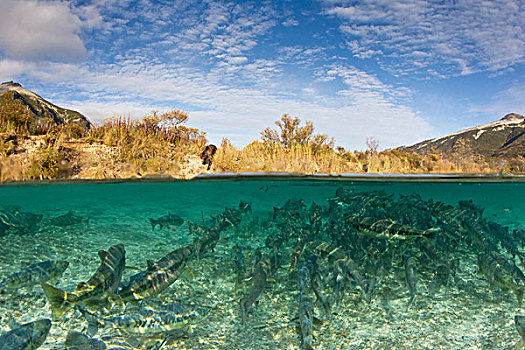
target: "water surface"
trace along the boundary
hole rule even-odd
[[[300,232],[307,224],[274,217],[274,207],[282,208],[287,201],[303,200],[305,214],[313,201],[321,206],[325,217],[321,222],[322,232],[312,241],[336,244],[327,227],[329,204],[341,187],[344,193],[373,197],[375,193],[393,194],[396,203],[404,196],[416,194],[424,201],[442,202],[457,208],[459,201],[470,201],[483,209],[482,222],[494,222],[506,227],[509,233],[525,228],[525,182],[428,181],[361,181],[259,178],[255,180],[233,180],[148,183],[89,183],[0,187],[0,209],[8,211],[18,210],[43,215],[41,223],[33,230],[8,230],[0,238],[0,279],[33,263],[48,260],[67,260],[71,264],[55,286],[72,292],[78,283],[89,279],[100,263],[97,252],[121,243],[125,246],[127,264],[145,270],[147,260],[157,260],[177,248],[192,245],[197,238],[189,232],[187,223],[192,222],[209,228],[213,226],[213,219],[229,208],[237,209],[240,201],[251,202],[252,213],[243,214],[241,223],[223,230],[214,250],[188,262],[192,272],[183,275],[153,303],[190,302],[214,307],[210,315],[194,328],[193,333],[165,342],[166,348],[239,349],[300,349],[303,345],[303,335],[297,320],[300,301],[297,271],[308,262],[304,255],[290,272],[290,266]],[[491,284],[485,275],[479,274],[478,257],[480,249],[467,240],[457,252],[452,246],[444,259],[460,261],[455,273],[461,278],[430,295],[429,291],[434,272],[432,264],[419,249],[420,243],[409,241],[403,249],[403,243],[392,243],[393,250],[407,251],[419,260],[416,270],[417,297],[407,310],[410,293],[401,254],[386,262],[369,301],[364,301],[362,287],[350,273],[339,304],[332,305],[330,311],[324,310],[311,288],[306,293],[316,318],[323,322],[312,326],[314,348],[329,349],[402,348],[411,349],[431,348],[454,349],[509,348],[520,341],[514,325],[514,315],[523,313],[512,292]],[[14,322],[22,323],[50,316],[50,307],[40,285],[2,295],[0,306],[0,331],[8,331]],[[273,251],[266,241],[287,225],[295,229],[280,246],[281,259],[276,271],[269,274],[257,307],[250,308],[247,319],[243,323],[239,314],[239,301],[250,293],[253,283],[250,274],[254,252],[260,247],[263,255],[269,257]],[[85,331],[87,323],[79,313],[70,312],[64,319],[54,322],[43,349],[63,348],[65,336],[70,329]],[[244,256],[246,281],[237,284],[231,253],[234,245],[239,245]],[[184,225],[152,230],[149,218],[157,218],[170,213],[184,218]],[[52,226],[50,220],[69,211],[89,219],[89,223],[67,226]],[[330,277],[336,264],[319,257],[320,277],[327,281],[322,293],[328,296],[333,292]],[[372,279],[374,273],[366,270],[367,253],[355,253],[365,275]],[[518,261],[495,239],[498,252],[518,265]],[[367,240],[370,257],[376,245]],[[123,280],[137,272],[125,270]],[[352,254],[353,245],[342,248]],[[102,318],[104,312],[94,310]],[[525,281],[515,281],[521,287]],[[363,213],[345,214],[359,216]]]

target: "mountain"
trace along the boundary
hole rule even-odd
[[[474,153],[482,155],[486,157],[511,158],[518,157],[525,157],[525,117],[519,114],[511,113],[506,115],[501,119],[491,123],[471,128],[454,133],[418,143],[411,146],[401,147],[400,149],[406,151],[412,151],[421,154],[434,153],[436,152],[446,154],[457,152],[461,152],[467,148]]]
[[[59,107],[49,102],[33,92],[23,88],[20,84],[12,81],[0,84],[0,102],[8,100],[17,102],[26,107],[31,118],[38,124],[43,125],[53,123],[58,125],[65,124],[75,123],[86,129],[90,128],[91,124],[87,118],[78,112],[71,110]]]

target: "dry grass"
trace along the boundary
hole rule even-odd
[[[239,150],[232,146],[228,141],[223,142],[216,155],[214,163],[215,171],[224,172],[292,172],[309,174],[316,173],[337,173],[348,172],[349,165],[347,161],[331,149],[316,152],[310,147],[299,144],[294,144],[290,147],[286,148],[274,143],[254,141],[243,149]],[[350,166],[356,171],[358,171],[357,167]]]
[[[203,133],[198,130],[180,126],[173,126],[167,127],[153,123],[146,117],[140,121],[134,121],[129,119],[119,118],[106,121],[104,125],[91,130],[85,140],[90,143],[99,143],[114,148],[117,152],[117,158],[114,162],[119,164],[122,171],[130,174],[145,175],[173,175],[179,173],[179,165],[187,154],[197,154],[204,146],[206,141]]]
[[[243,149],[239,150],[232,146],[226,139],[222,144],[216,155],[214,165],[214,172],[291,172],[308,174],[319,173],[339,174],[346,173],[397,173],[402,174],[417,173],[517,173],[525,171],[525,160],[516,159],[511,162],[507,162],[503,168],[498,160],[487,160],[478,155],[468,155],[456,153],[446,155],[434,154],[424,155],[396,150],[390,150],[379,152],[369,150],[362,152],[357,151],[353,153],[339,149],[326,148],[320,151],[316,151],[310,147],[299,144],[294,144],[288,148],[274,143],[254,141]]]
[[[205,167],[200,165],[198,157],[206,144],[205,133],[179,124],[188,119],[188,114],[177,110],[159,115],[155,113],[138,121],[124,118],[109,119],[101,126],[86,130],[74,124],[53,127],[45,129],[32,127],[19,105],[3,103],[0,107],[0,181],[69,178],[123,178],[148,175],[169,175],[175,177],[188,177],[205,171]],[[261,133],[263,141],[254,141],[242,149],[237,149],[225,138],[214,157],[212,173],[262,172],[280,172],[309,174],[318,173],[336,174],[353,173],[525,173],[525,159],[519,158],[503,161],[496,159],[486,159],[463,147],[455,153],[445,155],[434,153],[422,155],[394,150],[377,152],[377,147],[371,147],[366,151],[348,152],[341,147],[333,148],[333,140],[323,135],[314,135],[312,123],[300,128],[300,120],[284,115],[282,124],[275,123],[284,130],[281,134],[268,128]]]

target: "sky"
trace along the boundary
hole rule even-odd
[[[206,131],[209,141],[219,145],[224,136],[240,148],[260,138],[260,132],[286,113],[314,123],[315,131],[335,138],[336,144],[350,150],[366,148],[366,139],[372,137],[379,141],[381,149],[405,145],[496,120],[511,112],[525,114],[525,0],[276,0],[270,1],[168,0],[76,0],[70,1],[0,0],[0,82],[13,80],[57,105],[79,111],[97,125],[116,115],[138,119],[154,111],[183,110],[191,114],[187,125]]]

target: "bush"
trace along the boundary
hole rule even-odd
[[[30,179],[56,179],[66,177],[68,174],[67,157],[63,149],[48,147],[39,150],[35,152],[29,161],[29,166],[27,172],[27,177]]]
[[[313,134],[314,130],[313,122],[309,121],[305,121],[305,126],[300,126],[301,120],[297,117],[292,117],[285,113],[280,120],[274,123],[279,127],[280,131],[270,129],[269,127],[260,132],[263,142],[280,145],[282,147],[288,149],[296,145],[300,145],[310,147],[316,152],[327,149],[332,149],[334,145],[334,139],[322,134]]]

